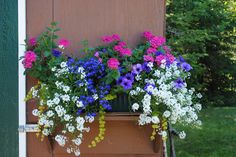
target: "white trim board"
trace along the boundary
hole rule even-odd
[[[26,79],[23,73],[24,72],[24,68],[22,64],[19,61],[18,63],[18,121],[19,125],[25,125],[26,123],[26,104],[24,101],[26,90]],[[26,0],[18,0],[18,58],[24,55],[25,47],[23,44],[26,37]],[[19,132],[19,157],[26,157],[26,132]]]

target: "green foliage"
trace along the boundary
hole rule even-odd
[[[236,3],[232,0],[200,0],[196,1],[188,0],[167,0],[167,38],[169,39],[169,43],[174,49],[186,58],[189,63],[193,66],[192,77],[189,83],[201,92],[205,92],[207,100],[212,104],[223,105],[235,105],[236,99],[236,46]],[[231,102],[228,101],[231,96]],[[232,97],[235,97],[233,100]]]

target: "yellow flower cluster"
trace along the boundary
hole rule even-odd
[[[104,140],[105,130],[106,132],[105,125],[105,112],[103,108],[103,107],[100,106],[99,117],[99,133],[91,143],[91,144],[88,145],[89,148],[96,147],[97,144],[103,140]]]

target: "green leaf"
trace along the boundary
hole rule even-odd
[[[49,57],[51,54],[51,52],[47,51],[45,51],[44,54],[45,57]]]

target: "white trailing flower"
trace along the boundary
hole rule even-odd
[[[138,110],[139,108],[139,104],[138,103],[134,103],[132,106],[132,109],[134,112]]]
[[[180,139],[184,139],[186,137],[186,133],[183,131],[182,130],[179,134],[179,137]]]

